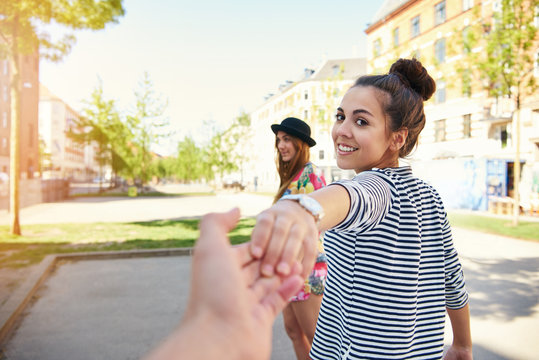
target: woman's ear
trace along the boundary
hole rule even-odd
[[[390,147],[391,150],[397,152],[404,146],[408,133],[408,129],[406,128],[402,128],[392,133],[392,137]]]

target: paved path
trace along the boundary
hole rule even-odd
[[[37,300],[28,310],[20,326],[5,348],[7,359],[134,359],[143,354],[172,329],[181,317],[187,293],[189,265],[190,257],[162,257],[158,258],[82,261],[62,264],[39,291]],[[501,359],[527,360],[537,359],[539,324],[539,244],[454,228],[454,239],[463,264],[471,297],[472,325],[475,360],[494,360]],[[130,221],[148,219],[198,216],[206,212],[227,210],[233,206],[239,206],[245,216],[253,216],[271,203],[271,198],[248,194],[224,194],[202,199],[188,197],[173,199],[114,199],[97,202],[79,200],[65,203],[44,204],[23,210],[22,221],[45,222],[50,220],[81,222],[101,214],[101,221]],[[274,343],[273,360],[293,359],[293,352],[279,319],[274,328]],[[451,335],[449,326],[445,342],[450,343]]]

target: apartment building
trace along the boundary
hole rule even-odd
[[[52,93],[42,84],[40,84],[39,111],[39,134],[40,138],[43,143],[43,149],[46,156],[42,162],[44,179],[51,178],[57,178],[70,179],[74,181],[85,181],[89,180],[98,174],[98,166],[95,160],[95,145],[87,145],[78,143],[69,138],[66,134],[71,130],[76,130],[76,124],[81,116],[61,99]]]
[[[19,126],[19,151],[20,205],[23,206],[41,201],[40,194],[40,188],[38,167],[39,161],[38,128],[38,92],[39,58],[37,53],[21,56],[20,67],[20,74],[22,86],[20,96],[20,112],[21,120]],[[5,209],[9,208],[9,180],[12,176],[10,172],[11,114],[11,65],[9,60],[0,58],[0,208]]]
[[[284,81],[275,93],[269,93],[265,98],[263,104],[250,114],[253,131],[253,151],[245,178],[248,182],[257,184],[257,189],[274,192],[278,189],[279,179],[275,164],[275,136],[271,130],[270,125],[280,123],[284,118],[291,116],[299,118],[305,121],[310,125],[313,138],[317,141],[317,145],[311,148],[311,159],[322,171],[328,182],[349,176],[349,171],[342,171],[336,167],[334,151],[330,133],[336,108],[345,92],[359,76],[364,75],[366,70],[366,58],[350,58],[326,60],[316,69],[305,69],[300,78],[295,81]]]
[[[22,85],[21,96],[21,104],[20,109],[21,113],[20,134],[20,175],[22,179],[30,179],[35,177],[38,172],[39,153],[38,136],[38,90],[39,62],[38,53],[31,55],[21,56],[20,69]],[[0,173],[9,174],[9,166],[11,119],[11,103],[10,64],[8,59],[0,59]]]
[[[465,82],[456,67],[463,59],[465,50],[457,41],[476,18],[476,14],[480,14],[484,20],[492,18],[492,14],[500,10],[500,0],[386,0],[373,17],[366,30],[368,47],[367,58],[367,72],[372,73],[386,73],[393,62],[400,57],[415,57],[421,60],[437,84],[437,90],[432,99],[425,103],[427,122],[420,138],[420,145],[411,158],[416,173],[428,179],[438,187],[448,207],[486,210],[490,203],[512,195],[514,184],[513,170],[516,148],[514,138],[516,131],[514,118],[515,102],[507,98],[491,99],[483,85],[477,81]],[[520,153],[522,167],[521,184],[521,205],[525,208],[538,198],[539,186],[539,95],[532,94],[522,99]],[[539,42],[536,41],[533,52],[539,55]],[[481,47],[470,51],[484,51]],[[539,70],[534,75],[539,78]],[[536,27],[539,22],[536,15]]]

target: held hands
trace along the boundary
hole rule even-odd
[[[155,360],[176,358],[181,359],[270,359],[272,326],[278,313],[285,307],[289,298],[297,292],[303,283],[303,279],[297,274],[301,271],[299,263],[293,264],[289,276],[260,277],[260,261],[253,258],[250,253],[248,244],[231,247],[226,234],[235,227],[240,215],[237,208],[225,213],[214,213],[204,216],[200,223],[200,236],[195,248],[192,263],[192,274],[190,295],[184,317],[177,331],[164,343],[150,355],[147,360]]]
[[[312,269],[317,255],[317,242],[319,233],[313,216],[294,201],[288,200],[280,200],[271,207],[258,215],[256,224],[253,230],[251,239],[251,255],[262,260],[261,273],[265,276],[271,276],[276,273],[285,276],[289,274],[295,261],[301,261],[303,271],[300,275],[305,279]]]

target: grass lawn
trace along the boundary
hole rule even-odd
[[[159,221],[124,223],[63,224],[37,225],[25,225],[21,227],[23,235],[19,237],[10,235],[8,226],[0,226],[0,267],[19,267],[39,263],[46,255],[64,253],[98,251],[114,251],[123,250],[192,247],[199,234],[198,226],[199,220],[159,220]],[[237,227],[229,235],[230,241],[234,244],[248,241],[255,219],[241,219]]]
[[[9,226],[0,226],[0,267],[22,267],[40,262],[46,255],[62,253],[98,251],[116,251],[123,250],[192,247],[199,235],[198,226],[198,220],[160,220],[158,221],[123,223],[63,224],[37,225],[26,225],[22,227],[23,235],[19,237],[9,235]],[[529,222],[521,221],[517,227],[513,227],[510,220],[472,214],[449,213],[449,218],[452,226],[464,228],[528,240],[539,241],[539,222]],[[232,244],[242,243],[248,240],[255,222],[253,218],[241,219],[238,225],[229,235]]]
[[[512,221],[508,219],[471,214],[449,213],[449,220],[451,225],[457,227],[465,228],[478,231],[522,239],[527,240],[539,241],[539,222],[530,222],[519,220],[519,224],[516,226],[512,226]]]

